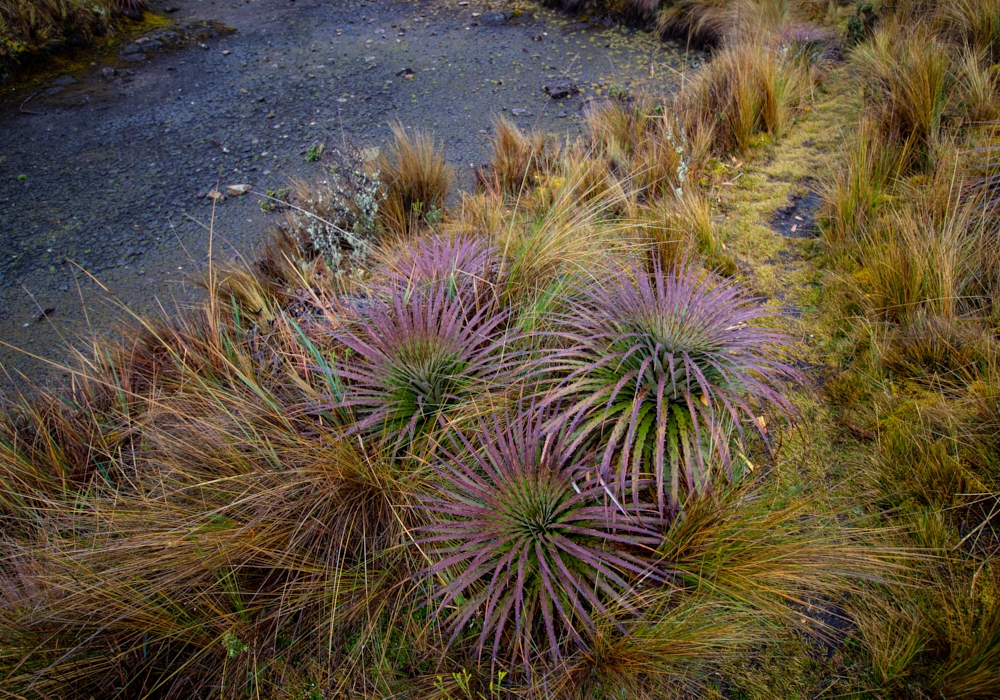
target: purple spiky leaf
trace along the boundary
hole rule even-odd
[[[454,641],[474,618],[481,622],[476,647],[480,655],[490,646],[494,661],[502,650],[521,656],[526,666],[532,664],[530,649],[547,649],[549,659],[559,661],[566,645],[584,646],[595,615],[607,616],[610,602],[620,609],[630,610],[636,582],[663,582],[667,575],[652,555],[660,539],[653,528],[633,518],[623,521],[610,516],[606,490],[586,473],[594,471],[593,454],[572,451],[564,434],[547,432],[554,414],[523,407],[516,413],[483,417],[471,434],[460,433],[434,464],[440,483],[440,494],[423,502],[422,509],[432,524],[420,529],[422,547],[434,561],[423,574],[440,584],[436,587],[436,613],[445,619]]]
[[[412,242],[384,265],[380,271],[387,281],[389,287],[418,289],[430,284],[443,283],[456,295],[466,297],[468,301],[478,305],[492,296],[492,264],[496,250],[478,238],[435,236]]]
[[[687,493],[702,491],[709,486],[712,463],[720,464],[731,479],[733,459],[727,432],[731,427],[743,441],[742,422],[748,419],[767,441],[754,409],[769,405],[788,417],[795,411],[784,392],[787,383],[800,377],[783,359],[792,343],[788,334],[761,322],[770,313],[741,286],[683,262],[666,271],[657,263],[651,274],[636,265],[599,285],[590,285],[560,318],[556,334],[566,347],[551,353],[546,364],[565,376],[561,386],[550,394],[548,402],[568,402],[563,417],[582,425],[575,438],[578,446],[594,440],[602,445],[601,473],[623,495],[630,494],[634,506],[642,496],[641,479],[651,476],[660,517],[676,514]]]
[[[495,388],[505,389],[516,384],[525,371],[525,354],[517,348],[517,330],[507,329],[509,312],[489,303],[470,309],[468,297],[455,294],[449,280],[438,280],[414,289],[408,284],[391,284],[355,320],[336,334],[348,352],[334,363],[333,370],[344,385],[344,393],[332,407],[352,409],[358,420],[349,430],[374,435],[395,451],[410,445],[429,427],[443,425],[458,410]]]

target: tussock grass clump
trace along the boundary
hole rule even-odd
[[[555,152],[542,133],[534,132],[525,134],[509,119],[502,117],[494,121],[494,132],[491,139],[492,151],[488,170],[476,172],[481,185],[488,191],[499,194],[505,194],[516,198],[526,190],[535,187],[539,178],[549,171],[555,161]]]
[[[966,119],[975,125],[992,123],[1000,118],[1000,72],[991,65],[984,52],[965,47],[960,55],[956,69],[959,109]]]
[[[579,197],[579,192],[587,186],[588,170],[583,170],[552,178],[543,186],[532,192],[520,214],[492,234],[491,241],[500,254],[497,294],[505,304],[516,304],[522,316],[520,323],[531,325],[540,313],[552,310],[581,278],[589,278],[611,265],[617,256],[627,253],[627,246],[618,234],[621,224],[610,219],[620,205],[620,189],[607,188],[603,196]]]
[[[402,125],[396,123],[393,127],[393,142],[390,148],[379,154],[376,165],[385,189],[385,197],[380,214],[380,221],[390,235],[405,238],[412,235],[416,227],[430,219],[439,219],[455,177],[453,169],[446,161],[429,134],[418,133],[411,137]]]
[[[977,52],[983,53],[987,61],[993,64],[1000,63],[1000,10],[995,3],[985,0],[952,0],[954,1],[941,3],[938,16],[939,22],[957,43],[964,43]]]
[[[647,201],[673,195],[680,196],[688,184],[688,178],[702,171],[708,158],[713,134],[712,129],[699,129],[689,137],[686,121],[678,116],[670,105],[655,102],[647,96],[639,95],[628,99],[609,99],[599,103],[588,111],[586,118],[587,144],[591,149],[587,156],[597,168],[603,165],[628,199]]]
[[[910,146],[919,162],[926,162],[936,145],[951,92],[952,76],[950,55],[946,47],[936,39],[930,30],[920,25],[914,28],[892,20],[879,28],[870,40],[855,50],[853,59],[866,81],[865,92],[870,112],[876,120],[884,140],[891,143]]]
[[[967,218],[959,215],[937,227],[918,212],[906,211],[887,218],[868,231],[862,240],[864,255],[870,256],[870,261],[864,268],[861,285],[873,311],[898,321],[904,321],[926,312],[949,317],[953,316],[966,288],[963,266],[965,259],[963,248]]]
[[[877,220],[892,197],[893,187],[907,159],[905,147],[885,143],[878,129],[871,120],[861,120],[845,147],[845,153],[837,169],[823,191],[824,202],[820,214],[820,223],[823,228],[824,240],[834,248],[853,250],[869,226]]]
[[[778,28],[788,18],[790,9],[789,0],[675,0],[663,3],[656,20],[661,33],[681,37],[696,46],[719,47],[730,41],[739,40],[744,31]]]
[[[678,109],[684,112],[689,133],[695,134],[703,130],[711,130],[714,136],[714,146],[719,152],[746,151],[755,143],[759,133],[779,136],[787,128],[794,110],[801,104],[809,80],[800,69],[785,61],[775,48],[762,41],[749,40],[718,50],[711,62],[684,88]]]

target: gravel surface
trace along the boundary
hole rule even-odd
[[[141,26],[120,33],[113,46],[53,62],[47,70],[0,90],[0,336],[0,363],[11,376],[6,386],[51,381],[61,373],[46,360],[58,362],[67,356],[66,343],[113,330],[129,309],[142,313],[185,306],[199,297],[195,281],[207,262],[212,200],[203,195],[216,187],[248,183],[251,193],[219,201],[214,208],[215,256],[252,258],[272,223],[255,193],[287,186],[291,177],[323,177],[323,164],[306,162],[309,146],[347,142],[379,145],[388,137],[390,121],[433,131],[458,169],[461,187],[472,188],[471,165],[484,161],[491,122],[498,114],[561,136],[579,134],[581,110],[615,83],[662,92],[674,89],[683,70],[700,59],[636,30],[563,15],[530,3],[429,0],[356,2],[289,0],[152,0],[157,15]],[[542,88],[570,81],[580,92],[556,101]]]

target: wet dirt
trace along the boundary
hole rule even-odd
[[[819,194],[811,189],[805,194],[791,197],[788,205],[777,210],[771,221],[771,228],[780,235],[792,238],[810,238],[818,236],[816,225],[816,214],[822,202]]]
[[[15,386],[27,384],[18,373],[45,384],[61,374],[45,361],[65,359],[67,342],[115,329],[115,320],[128,316],[113,299],[142,314],[184,306],[200,298],[195,281],[208,262],[209,226],[214,226],[213,257],[254,259],[274,215],[264,212],[255,193],[287,186],[292,178],[323,178],[323,163],[307,162],[310,147],[347,141],[360,145],[384,143],[392,121],[435,132],[464,189],[473,187],[472,167],[484,162],[491,123],[499,114],[566,139],[579,133],[582,109],[616,83],[661,94],[675,89],[683,72],[702,58],[636,29],[570,17],[532,3],[437,0],[240,0],[151,0],[153,13],[142,26],[126,27],[104,49],[53,61],[46,71],[0,89],[0,341],[0,363]],[[252,192],[213,203],[204,193],[233,184],[250,184]],[[542,88],[556,80],[572,82],[580,91],[555,101]]]

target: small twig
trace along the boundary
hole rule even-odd
[[[37,90],[21,103],[20,108],[20,112],[27,114],[41,116],[43,116],[47,113],[41,112],[37,112],[29,110],[24,109],[25,105],[38,94]]]

